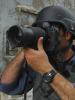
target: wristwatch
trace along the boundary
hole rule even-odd
[[[51,83],[52,82],[54,78],[57,73],[56,71],[52,69],[52,70],[47,73],[44,74],[42,79],[42,83],[43,82],[47,84]]]

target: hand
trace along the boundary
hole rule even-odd
[[[37,48],[38,46],[38,50],[30,49],[32,48],[27,48],[23,51],[25,51],[25,57],[27,61],[27,62],[33,70],[41,73],[42,74],[47,72],[51,70],[49,69],[52,69],[52,67],[49,62],[48,58],[43,48],[43,37],[40,37],[38,41]]]

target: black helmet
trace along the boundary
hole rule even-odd
[[[36,19],[35,24],[34,22],[33,26],[37,26],[39,23],[44,22],[58,23],[63,24],[61,25],[65,25],[64,26],[68,32],[69,30],[74,36],[75,34],[75,17],[71,14],[72,13],[68,11],[67,8],[59,6],[48,6],[50,7],[46,7],[39,12]]]

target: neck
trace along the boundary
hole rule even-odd
[[[66,61],[70,59],[73,55],[74,53],[72,49],[68,49],[64,54],[64,57]]]

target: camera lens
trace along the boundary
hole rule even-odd
[[[16,26],[12,26],[7,32],[7,37],[10,42],[13,46],[14,43],[16,46],[20,43],[22,38],[22,34],[21,30],[19,26],[15,25]]]

